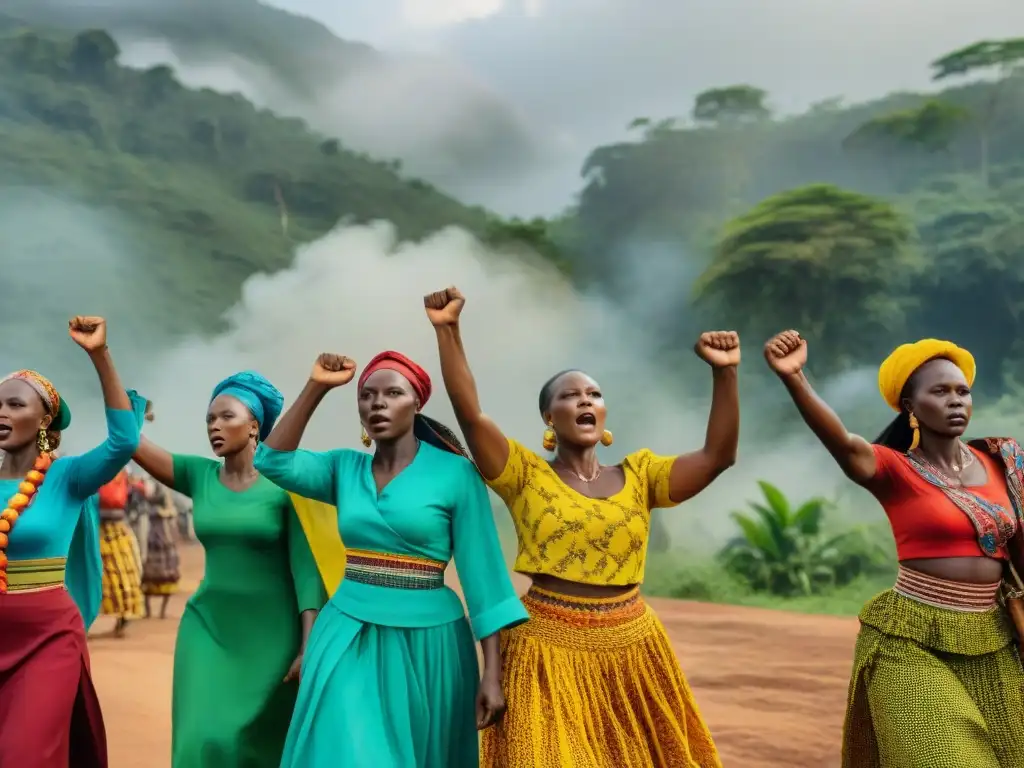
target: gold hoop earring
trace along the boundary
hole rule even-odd
[[[361,441],[364,446],[368,448],[372,445],[372,441],[365,429],[366,428],[362,428],[361,433]]]
[[[553,451],[557,444],[556,435],[553,429],[553,425],[550,421],[548,424],[548,428],[544,431],[543,436],[542,444],[545,450],[549,451]]]
[[[602,434],[600,441],[603,446],[611,446],[614,440],[613,433],[609,430],[605,429]]]
[[[41,427],[37,434],[37,447],[41,453],[50,453],[50,445],[48,435],[46,430]]]
[[[913,451],[919,446],[920,438],[920,432],[918,420],[914,414],[910,412],[908,422],[913,433],[911,445],[907,451]]]

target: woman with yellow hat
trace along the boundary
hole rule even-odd
[[[765,359],[786,386],[803,418],[849,478],[875,495],[888,516],[896,542],[899,568],[895,586],[870,600],[862,610],[844,730],[843,768],[946,768],[1017,768],[1024,765],[1024,671],[1013,641],[1012,621],[999,600],[1000,587],[1013,599],[1018,583],[1012,562],[1020,563],[1022,522],[1020,501],[1024,496],[1024,451],[1011,439],[962,440],[972,412],[971,388],[976,370],[972,354],[950,342],[928,339],[898,347],[879,367],[879,389],[897,417],[872,444],[848,432],[834,412],[815,394],[802,370],[807,360],[807,344],[796,331],[786,331],[770,339],[765,346]]]

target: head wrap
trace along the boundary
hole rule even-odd
[[[0,384],[10,380],[17,380],[24,381],[40,396],[52,420],[48,430],[52,432],[60,432],[68,428],[71,422],[71,410],[51,382],[39,373],[31,370],[20,370],[6,376],[0,380]]]
[[[272,430],[275,422],[283,410],[284,399],[282,394],[270,381],[260,374],[252,371],[243,371],[228,377],[215,386],[210,399],[211,402],[220,395],[226,395],[235,398],[247,408],[260,427],[260,441],[265,440]]]
[[[358,380],[357,388],[361,391],[368,377],[378,370],[386,369],[396,371],[409,381],[417,396],[421,408],[427,404],[432,392],[432,386],[430,378],[425,370],[409,358],[396,351],[385,351],[372,358],[363,371]]]
[[[971,353],[949,341],[933,339],[924,339],[912,344],[904,344],[896,348],[882,363],[879,369],[878,380],[880,393],[888,405],[896,411],[902,411],[901,397],[907,382],[918,368],[925,363],[935,359],[946,359],[952,362],[963,372],[968,385],[972,387],[976,374],[976,366],[974,358]]]

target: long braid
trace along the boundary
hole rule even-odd
[[[449,427],[438,421],[422,414],[416,414],[414,421],[414,435],[419,439],[429,443],[435,447],[464,457],[468,459],[470,458],[466,450],[457,436]]]

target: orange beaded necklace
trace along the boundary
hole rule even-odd
[[[19,485],[18,490],[7,502],[6,508],[0,514],[0,594],[6,593],[8,589],[8,581],[7,572],[8,558],[6,552],[9,541],[9,533],[21,515],[31,503],[37,494],[53,461],[52,455],[48,453],[41,453],[35,461],[33,468],[26,473],[25,477]]]
[[[60,395],[49,380],[32,370],[19,370],[1,380],[19,379],[25,381],[37,391],[46,405],[51,417],[64,422],[55,426],[55,442],[51,443],[46,428],[40,430],[38,445],[40,452],[33,465],[19,484],[17,492],[8,500],[6,506],[0,514],[0,594],[8,592],[8,558],[6,552],[9,542],[9,534],[20,516],[33,501],[44,481],[46,475],[54,460],[51,451],[59,446],[59,430],[66,427],[71,415],[62,404]]]

